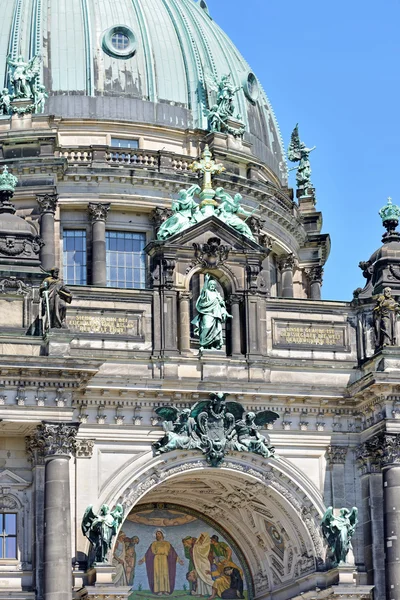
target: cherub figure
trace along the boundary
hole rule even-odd
[[[288,158],[291,162],[299,162],[299,166],[289,170],[297,169],[296,180],[298,189],[304,192],[309,188],[313,187],[311,180],[311,170],[309,154],[317,147],[307,148],[305,144],[299,140],[298,123],[292,132],[291,141],[287,152]]]
[[[49,97],[46,91],[45,86],[41,85],[37,85],[37,91],[36,89],[34,98],[35,110],[36,114],[40,114],[44,112],[45,100]]]

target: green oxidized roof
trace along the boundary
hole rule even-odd
[[[0,24],[0,78],[6,80],[6,57],[9,52],[14,57],[20,52],[27,58],[39,53],[43,56],[42,80],[50,94],[45,111],[56,116],[114,119],[153,123],[181,128],[196,128],[207,129],[207,120],[204,115],[208,71],[218,79],[231,72],[236,86],[241,85],[251,72],[250,67],[230,40],[209,15],[204,1],[184,0],[59,0],[48,2],[44,0],[2,0],[2,17]],[[262,89],[256,102],[251,102],[242,88],[235,98],[236,109],[246,124],[245,139],[253,143],[253,152],[282,177],[285,171],[282,161],[283,151],[278,127],[272,109]],[[117,26],[127,27],[133,34],[132,40],[136,50],[131,57],[119,57],[107,51],[110,39],[106,32]]]

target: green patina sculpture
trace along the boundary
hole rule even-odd
[[[184,230],[199,221],[199,205],[194,201],[193,196],[200,191],[200,187],[197,185],[193,185],[187,190],[182,190],[179,192],[178,199],[173,202],[172,207],[172,216],[165,221],[160,227],[157,234],[157,238],[160,240],[164,240]]]
[[[11,94],[8,88],[4,88],[0,95],[0,115],[20,114],[31,113],[39,114],[43,112],[46,98],[49,98],[44,86],[37,83],[40,71],[41,56],[37,55],[26,62],[21,54],[16,60],[12,60],[10,56],[7,57],[7,63],[9,66],[10,82],[14,92]],[[14,100],[27,100],[32,102],[19,106],[13,103]]]
[[[290,170],[297,169],[296,179],[297,183],[297,189],[306,194],[307,190],[313,187],[311,180],[311,169],[309,155],[316,147],[311,148],[307,148],[305,144],[299,140],[298,123],[292,132],[291,141],[288,150],[288,157],[291,162],[299,162],[299,165]]]
[[[99,514],[96,515],[93,510],[93,505],[89,505],[86,510],[83,517],[81,526],[84,536],[87,537],[93,546],[94,562],[99,563],[103,563],[107,562],[107,556],[112,544],[112,539],[116,534],[122,522],[124,511],[122,505],[118,504],[112,512],[107,504],[102,504]]]
[[[18,179],[8,171],[8,167],[4,165],[3,171],[0,175],[0,192],[11,192],[13,193],[15,189],[18,182]]]
[[[240,202],[242,198],[241,194],[236,194],[233,199],[222,187],[217,188],[215,198],[221,201],[216,213],[218,218],[242,234],[254,241],[256,241],[250,229],[245,220],[243,220],[237,215],[241,214],[249,218],[254,212],[249,212],[242,208]]]
[[[268,438],[260,434],[260,429],[280,418],[278,414],[271,411],[261,411],[256,414],[252,412],[246,414],[243,406],[237,402],[226,402],[227,394],[219,392],[210,394],[210,400],[200,401],[191,408],[179,409],[175,407],[158,407],[155,412],[163,419],[164,435],[158,442],[153,443],[153,450],[156,455],[176,450],[196,449],[202,452],[211,466],[218,467],[224,459],[226,454],[233,451],[254,453],[269,458],[274,456],[274,448],[270,446]]]
[[[352,548],[351,539],[353,537],[358,520],[358,509],[354,506],[351,511],[345,508],[341,508],[339,516],[333,515],[333,508],[329,506],[322,520],[321,525],[323,533],[333,554],[335,563],[338,565],[341,563],[346,563],[347,555]]]
[[[398,224],[400,216],[400,207],[392,203],[392,198],[389,197],[385,206],[381,208],[379,212],[379,216],[381,217],[383,226],[387,229],[388,232],[391,232],[395,230]]]
[[[208,88],[217,94],[217,99],[216,104],[212,105],[210,109],[205,109],[205,114],[209,121],[209,127],[212,132],[228,133],[238,137],[244,136],[245,128],[239,114],[234,117],[235,110],[234,101],[234,97],[242,86],[235,87],[231,78],[231,74],[225,75],[219,81],[212,72],[206,71],[205,77]],[[229,119],[235,119],[241,126],[236,129],[229,125]]]
[[[220,187],[214,190],[212,184],[212,176],[225,170],[224,166],[214,160],[207,145],[200,160],[193,163],[190,168],[193,172],[202,174],[202,188],[195,184],[188,189],[179,191],[178,199],[173,202],[172,207],[173,214],[160,227],[157,233],[157,239],[163,241],[174,235],[211,216],[215,216],[241,234],[255,242],[255,239],[250,228],[245,221],[253,214],[243,209],[240,203],[242,196],[238,194],[233,198]],[[197,194],[201,203],[196,203],[194,198]],[[245,215],[246,219],[242,220],[238,215]]]
[[[199,355],[201,356],[205,349],[221,349],[223,345],[223,337],[222,324],[228,318],[233,318],[227,313],[225,302],[221,295],[217,289],[216,281],[210,278],[209,274],[206,274],[204,285],[198,298],[196,304],[197,315],[192,322],[195,327],[194,334],[199,337],[200,345]]]

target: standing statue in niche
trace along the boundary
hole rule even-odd
[[[69,289],[65,287],[62,281],[59,277],[59,269],[55,266],[50,272],[50,276],[44,279],[40,287],[40,295],[43,300],[42,309],[42,315],[45,321],[43,329],[46,330],[53,328],[66,328],[66,316],[67,304],[71,304],[72,300],[72,295]]]
[[[8,89],[9,88],[3,88],[3,89],[0,94],[0,115],[7,115],[11,114],[11,102],[12,98]]]
[[[298,129],[298,123],[292,132],[291,139],[287,154],[288,158],[291,162],[299,162],[299,165],[289,170],[297,169],[296,179],[297,183],[297,189],[301,191],[305,195],[308,189],[313,188],[311,181],[311,167],[309,158],[309,154],[317,147],[307,148],[305,143],[300,141]]]
[[[352,549],[351,540],[354,534],[356,526],[358,522],[358,509],[354,506],[351,511],[345,508],[341,508],[339,516],[334,516],[332,507],[329,507],[326,512],[322,520],[321,525],[323,533],[334,556],[334,559],[337,565],[341,563],[346,563],[348,552]]]
[[[219,219],[243,235],[244,235],[253,241],[255,240],[250,228],[245,221],[255,212],[249,212],[242,208],[240,202],[242,198],[241,194],[236,194],[233,199],[221,186],[216,191],[215,199],[219,200],[220,202],[219,206],[216,212]],[[246,220],[242,220],[238,215],[240,214],[246,216]]]
[[[223,345],[223,335],[222,324],[228,318],[233,317],[227,312],[225,302],[217,289],[217,285],[215,280],[210,278],[209,274],[206,274],[203,288],[199,297],[196,303],[196,309],[198,314],[192,321],[195,327],[194,334],[199,337],[200,343],[199,356],[201,357],[205,349],[221,349]]]
[[[160,227],[157,234],[157,239],[163,241],[195,224],[198,220],[198,205],[194,199],[194,195],[201,191],[200,187],[196,184],[191,186],[188,190],[182,190],[179,192],[178,199],[173,202],[172,207],[172,216],[167,219]]]
[[[107,562],[107,556],[112,544],[112,539],[116,534],[122,522],[124,513],[122,505],[118,504],[112,512],[107,504],[103,504],[98,515],[93,512],[93,505],[88,506],[84,514],[81,527],[84,535],[93,544],[94,560],[97,563],[103,563]]]
[[[396,335],[396,326],[397,316],[400,312],[400,304],[393,298],[391,288],[387,287],[384,290],[383,295],[378,296],[373,313],[374,317],[375,339],[376,349],[385,346],[394,346],[397,344]]]

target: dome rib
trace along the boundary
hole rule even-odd
[[[139,3],[139,0],[131,0],[133,8],[134,9],[139,26],[144,48],[144,55],[146,67],[147,93],[148,99],[153,102],[157,102],[157,86],[155,72],[155,67],[153,57],[153,51],[147,20],[143,10]]]

